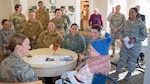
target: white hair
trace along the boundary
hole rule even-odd
[[[99,12],[99,9],[98,8],[94,8],[95,11]]]

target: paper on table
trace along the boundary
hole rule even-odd
[[[32,64],[42,64],[55,65],[65,65],[65,61],[60,61],[59,58],[60,60],[60,56],[55,56],[41,55],[37,55],[33,57],[29,63]]]
[[[135,46],[134,45],[133,43],[130,44],[128,43],[130,39],[129,38],[128,36],[123,39],[123,40],[127,48],[129,49]]]

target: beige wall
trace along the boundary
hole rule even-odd
[[[42,0],[44,3],[44,4],[46,7],[47,8],[51,10],[50,6],[51,7],[52,6],[56,6],[56,8],[60,8],[62,6],[66,6],[67,11],[68,10],[68,6],[73,6],[71,5],[75,6],[75,1],[73,0],[56,0],[56,4],[52,4],[51,5],[50,0]],[[39,3],[37,2],[41,0],[28,0],[27,0],[28,8],[28,9],[32,7],[33,6],[37,6],[38,8],[37,4]]]
[[[108,0],[93,0],[92,4],[93,2],[93,7],[91,8],[98,8],[99,9],[99,13],[102,15],[103,25],[103,30],[108,30],[106,29],[107,27],[107,19],[106,21],[107,16],[108,4]],[[92,10],[91,13],[92,14],[93,13],[93,9],[90,10]]]
[[[0,12],[1,10],[0,15],[0,23],[4,18],[9,19],[10,16],[12,12],[11,4],[12,6],[11,1],[12,0],[0,0]],[[2,28],[1,22],[0,24],[0,28]]]

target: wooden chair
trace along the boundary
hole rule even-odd
[[[27,82],[17,83],[6,83],[0,82],[0,84],[42,84],[42,80],[38,80],[38,81],[31,82]]]

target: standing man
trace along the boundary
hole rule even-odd
[[[145,23],[146,22],[145,19],[145,15],[144,15],[140,13],[139,14],[140,8],[139,4],[138,6],[137,4],[136,7],[138,10],[138,18],[144,22]]]
[[[44,8],[44,3],[41,1],[39,1],[38,4],[39,8],[36,12],[36,19],[40,21],[42,25],[44,30],[47,29],[47,26],[50,19],[49,14]]]
[[[65,7],[61,6],[60,10],[62,11],[62,17],[66,19],[68,23],[69,27],[71,22],[69,17],[66,13]]]

